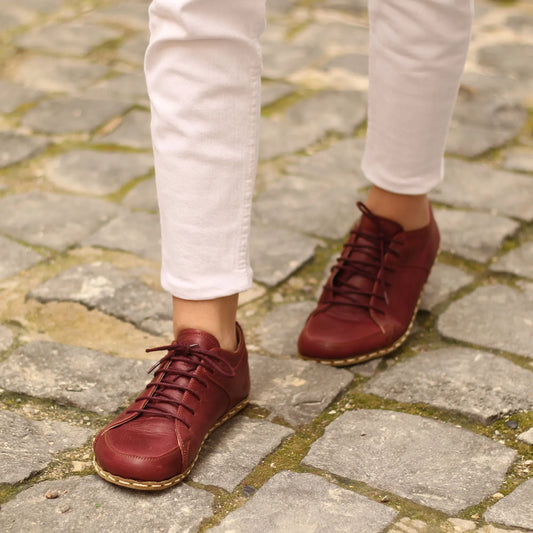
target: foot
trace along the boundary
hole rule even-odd
[[[172,345],[154,349],[169,351],[155,366],[154,377],[143,392],[133,403],[98,434],[94,442],[94,465],[97,473],[106,480],[117,485],[140,490],[159,490],[175,485],[187,476],[194,465],[204,441],[213,430],[247,405],[250,386],[247,353],[243,333],[237,324],[238,347],[234,352],[223,350],[215,337],[201,330],[191,329],[183,330]]]
[[[350,365],[385,355],[396,349],[406,340],[415,318],[422,292],[437,254],[439,246],[439,232],[431,211],[429,224],[416,230],[406,231],[396,222],[373,214],[363,203],[357,203],[363,217],[355,226],[324,288],[316,309],[310,315],[297,342],[301,357],[337,366]]]

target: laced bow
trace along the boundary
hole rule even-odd
[[[235,376],[235,371],[228,362],[214,352],[201,349],[197,344],[189,344],[176,342],[175,344],[146,349],[146,352],[168,350],[167,354],[151,367],[147,374],[154,372],[153,380],[146,386],[146,392],[155,386],[155,390],[150,394],[144,394],[138,397],[136,401],[147,400],[141,408],[129,408],[127,413],[134,413],[149,414],[153,416],[168,417],[178,420],[190,429],[190,424],[178,415],[178,408],[182,407],[194,415],[194,409],[186,403],[186,393],[188,392],[200,402],[200,395],[190,387],[193,378],[206,389],[208,385],[205,379],[198,375],[197,370],[201,367],[211,374],[218,374],[228,378]],[[168,405],[176,408],[168,409]]]
[[[332,269],[333,277],[332,283],[326,286],[327,290],[322,303],[329,304],[354,306],[383,313],[384,311],[371,302],[373,298],[383,301],[388,305],[389,301],[386,289],[391,285],[386,280],[386,274],[395,271],[392,267],[385,265],[385,258],[388,252],[397,256],[398,252],[390,247],[393,243],[397,244],[401,242],[388,236],[381,225],[379,217],[375,215],[361,202],[357,202],[357,206],[366,218],[373,222],[376,232],[361,231],[359,223],[357,228],[352,229],[350,237],[344,246],[343,252]],[[355,276],[364,278],[372,282],[372,291],[365,290],[358,285]]]

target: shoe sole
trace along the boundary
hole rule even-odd
[[[429,278],[434,265],[435,264],[440,252],[440,247],[436,253],[435,258],[421,291],[409,324],[404,334],[400,337],[391,345],[371,353],[363,354],[348,358],[338,359],[321,359],[304,356],[298,353],[298,357],[301,359],[313,361],[326,365],[339,367],[352,365],[365,362],[377,358],[382,357],[394,351],[403,344],[404,344],[408,337],[414,324],[419,307],[421,302],[425,287]]]
[[[228,412],[225,416],[212,426],[205,436],[194,459],[189,467],[182,473],[169,479],[161,481],[140,481],[121,477],[110,473],[106,471],[97,463],[96,458],[93,458],[93,465],[97,474],[105,480],[116,485],[136,490],[151,491],[163,490],[179,483],[188,476],[195,464],[199,456],[203,446],[206,440],[213,431],[246,407],[249,401],[249,397],[247,397]]]

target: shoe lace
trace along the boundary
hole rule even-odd
[[[153,393],[139,396],[136,400],[148,400],[141,408],[129,408],[127,413],[134,413],[149,414],[153,416],[168,417],[173,418],[183,423],[188,429],[191,425],[185,420],[177,415],[178,409],[170,410],[165,409],[165,406],[183,407],[194,415],[195,411],[185,400],[187,391],[199,401],[201,400],[200,394],[190,387],[191,381],[194,379],[207,389],[208,383],[197,374],[197,370],[201,367],[211,374],[217,373],[225,377],[232,377],[236,375],[232,366],[225,360],[214,352],[201,349],[197,344],[178,343],[146,349],[146,352],[168,350],[168,353],[148,370],[148,374],[154,373],[152,381],[148,384],[146,391],[155,386]],[[179,378],[186,378],[185,382]],[[175,394],[176,390],[181,394]]]
[[[358,202],[357,206],[364,215],[373,222],[377,231],[372,233],[361,231],[359,227],[352,229],[350,237],[344,245],[343,252],[331,270],[333,274],[333,282],[326,287],[326,293],[321,303],[329,304],[353,306],[384,313],[381,308],[371,303],[374,297],[389,304],[387,290],[390,285],[386,280],[387,273],[393,273],[395,269],[385,264],[386,253],[391,253],[397,256],[398,252],[391,248],[391,244],[400,242],[390,237],[382,229],[379,218],[370,211],[363,202]],[[356,275],[372,281],[372,291],[366,291],[352,282]]]

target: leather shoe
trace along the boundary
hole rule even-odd
[[[175,485],[187,476],[193,467],[204,441],[213,430],[246,406],[248,399],[250,384],[247,352],[241,327],[237,325],[238,346],[235,352],[223,350],[214,336],[204,331],[195,329],[183,330],[171,345],[149,350],[168,350],[167,354],[153,367],[154,377],[140,396],[96,436],[94,443],[94,465],[97,473],[106,480],[117,485],[140,490],[159,490]]]
[[[362,203],[357,203],[363,215],[352,230],[349,238],[328,279],[316,308],[310,315],[299,337],[298,348],[301,357],[336,366],[351,365],[388,354],[400,346],[406,339],[414,322],[423,289],[439,249],[439,232],[431,210],[429,224],[421,229],[406,231],[397,223],[374,214]]]

